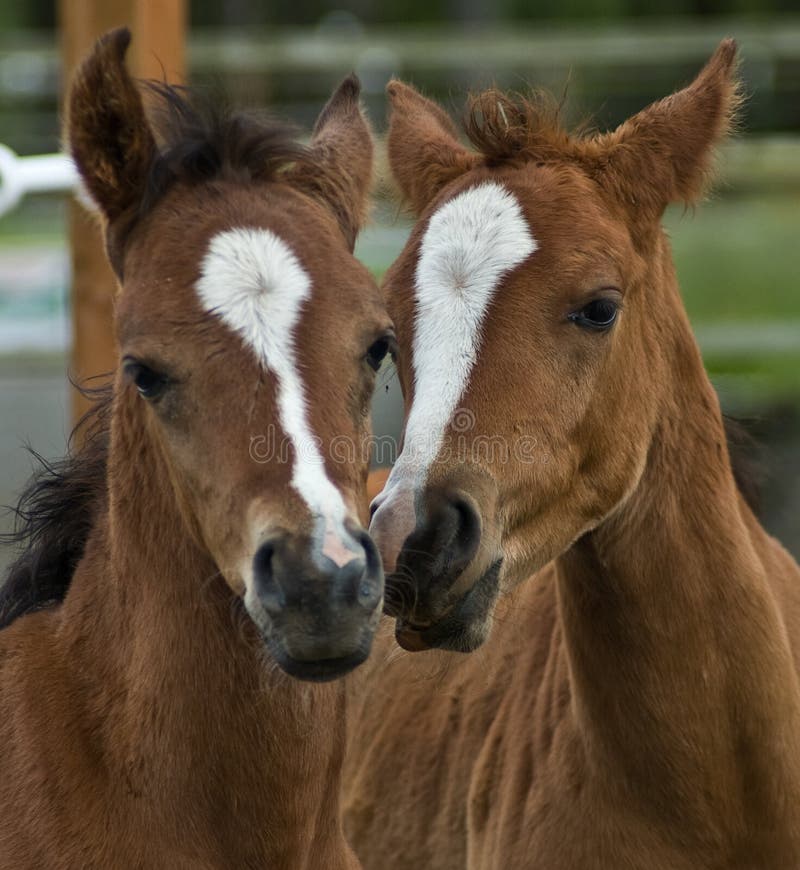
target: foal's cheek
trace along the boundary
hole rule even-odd
[[[196,405],[184,384],[172,384],[162,397],[151,404],[152,412],[155,419],[162,428],[162,434],[164,439],[171,442],[187,440],[191,433],[190,421],[194,418],[192,412],[195,411],[194,419],[197,419]]]
[[[354,382],[355,386],[351,387],[350,403],[351,409],[351,415],[354,427],[359,431],[370,426],[370,419],[371,404],[380,375],[372,377],[363,376]]]
[[[201,414],[192,415],[189,410],[191,404],[185,395],[176,394],[156,408],[152,421],[161,443],[172,490],[185,525],[196,544],[211,553],[221,570],[228,553],[237,553],[241,548],[241,523],[237,504],[225,485],[228,478],[225,469],[219,465],[219,457],[231,454],[227,446],[214,444],[214,439],[205,436],[210,435],[211,421],[205,420]]]

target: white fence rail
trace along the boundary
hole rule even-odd
[[[7,147],[0,144],[0,217],[14,209],[27,194],[44,192],[55,193],[75,190],[78,182],[77,171],[71,159],[63,154],[51,154],[35,156],[20,157]]]

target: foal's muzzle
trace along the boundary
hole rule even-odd
[[[485,624],[497,594],[501,563],[497,559],[479,568],[482,525],[479,509],[473,498],[461,490],[426,491],[415,510],[415,524],[401,538],[395,511],[403,518],[409,514],[408,505],[402,505],[402,498],[415,498],[412,493],[392,495],[379,502],[370,527],[386,564],[393,567],[386,581],[386,612],[397,618],[396,637],[401,647],[413,651],[436,647],[467,652],[479,646],[485,636]],[[470,573],[477,567],[475,577]]]
[[[340,677],[363,662],[368,656],[380,616],[383,594],[383,572],[376,548],[368,534],[361,529],[350,532],[348,546],[353,557],[340,564],[317,552],[309,539],[283,533],[270,537],[257,550],[253,563],[254,595],[258,606],[268,620],[256,619],[274,658],[287,673],[300,679],[322,681]]]

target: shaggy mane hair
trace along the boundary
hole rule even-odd
[[[561,122],[562,104],[546,91],[535,91],[528,95],[491,88],[469,97],[464,122],[464,129],[472,146],[485,157],[489,165],[499,164],[510,160],[535,158],[539,163],[562,162],[574,155],[576,145],[588,131],[588,123],[579,124],[572,132],[566,129]]]
[[[142,84],[148,96],[149,118],[160,152],[151,166],[140,208],[140,216],[148,212],[176,181],[192,184],[201,184],[217,179],[260,182],[277,179],[290,168],[306,168],[316,173],[320,171],[311,149],[296,140],[298,130],[290,124],[266,116],[233,109],[219,97],[210,98],[188,88],[149,80]]]
[[[0,588],[0,629],[10,625],[17,617],[62,602],[96,519],[106,507],[106,474],[110,428],[111,386],[91,393],[97,402],[77,425],[70,436],[67,456],[51,463],[28,447],[29,453],[39,465],[22,492],[16,506],[8,509],[16,516],[12,532],[0,536],[0,545],[14,547],[21,551],[9,568],[6,578]]]

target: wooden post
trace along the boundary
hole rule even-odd
[[[88,54],[97,38],[109,29],[124,25],[131,27],[133,38],[127,59],[135,76],[143,78],[166,78],[171,81],[185,80],[185,35],[187,24],[187,0],[59,0],[59,8],[65,93],[77,64]],[[69,373],[80,384],[90,377],[112,372],[116,365],[116,351],[112,323],[114,297],[117,291],[117,282],[106,260],[99,221],[74,200],[69,203],[69,231],[72,272],[71,302],[72,314],[72,348]],[[77,420],[90,406],[77,390],[72,390],[72,420]]]

